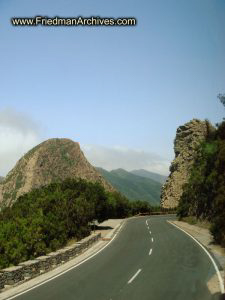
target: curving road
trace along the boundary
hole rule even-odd
[[[201,248],[189,237],[181,231],[165,221],[173,217],[163,216],[152,216],[129,219],[113,242],[100,253],[76,268],[22,295],[14,298],[18,300],[54,300],[63,299],[70,300],[74,299],[83,300],[118,300],[152,300],[198,300],[219,299],[219,295],[211,295],[206,284],[215,273],[215,269],[208,257]]]

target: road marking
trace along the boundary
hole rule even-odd
[[[152,242],[154,242],[153,237],[151,238]]]
[[[168,221],[166,221],[170,224],[174,226],[180,230],[182,231],[189,236],[203,249],[210,259],[216,271],[219,281],[221,292],[223,295],[224,293],[224,289],[223,280],[218,268],[214,260],[210,254],[202,244],[190,234],[188,233],[187,232],[176,225]]]
[[[153,254],[152,253],[152,247],[149,252],[149,255]]]
[[[56,275],[54,275],[50,278],[45,280],[44,281],[37,284],[29,288],[24,291],[18,293],[6,299],[9,300],[10,300],[15,298],[32,290],[48,282],[53,280],[54,279],[70,271],[71,270],[76,268],[93,257],[95,256],[102,251],[107,247],[109,246],[119,233],[123,227],[125,223],[124,221],[119,227],[118,230],[112,238],[105,246],[101,248],[96,252],[80,262],[64,271]],[[45,274],[47,274],[46,272]]]
[[[148,223],[146,219],[146,224],[148,227]]]
[[[148,232],[151,234],[151,231]]]
[[[129,285],[138,275],[141,271],[141,270],[140,268],[128,282]]]
[[[146,227],[149,229],[149,226]]]

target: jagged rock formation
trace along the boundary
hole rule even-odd
[[[31,190],[45,185],[55,181],[61,181],[67,178],[81,178],[89,181],[101,183],[107,191],[111,191],[115,190],[96,170],[87,160],[80,148],[79,144],[68,139],[62,139],[57,138],[53,139],[50,139],[38,145],[32,149],[19,160],[14,168],[9,172],[4,181],[0,183],[0,206],[9,206],[13,204],[19,196]]]
[[[209,133],[213,128],[211,124],[207,121],[202,121],[194,119],[189,122],[177,128],[176,137],[174,143],[175,158],[172,162],[170,168],[170,174],[165,184],[163,185],[161,195],[161,206],[165,208],[172,208],[177,206],[183,191],[183,186],[188,180],[191,168],[197,155],[197,149],[200,143],[204,141]]]

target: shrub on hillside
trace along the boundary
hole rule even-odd
[[[225,246],[225,122],[222,122],[214,133],[209,135],[206,141],[200,147],[198,151],[202,155],[196,160],[192,169],[188,183],[184,186],[184,190],[180,200],[177,212],[178,216],[181,218],[192,215],[197,217],[199,219],[206,219],[210,221],[212,225],[211,230],[215,240],[217,242]]]
[[[107,194],[101,184],[88,182],[81,180],[68,179],[60,183],[53,183],[47,186],[32,191],[22,196],[15,202],[13,206],[4,208],[0,215],[0,268],[6,267],[10,265],[15,265],[22,261],[28,260],[41,255],[44,255],[61,247],[65,246],[69,239],[74,239],[78,240],[90,234],[91,229],[90,224],[95,220],[101,222],[109,218],[123,218],[141,211],[149,211],[150,205],[146,203],[138,201],[131,203],[127,198],[116,192]]]

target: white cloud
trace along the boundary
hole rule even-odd
[[[31,119],[27,116],[10,109],[6,109],[1,111],[0,112],[0,176],[4,176],[14,167],[16,163],[21,157],[23,155],[33,147],[41,142],[40,131],[40,127]],[[95,145],[83,145],[82,149],[85,155],[92,165],[104,168],[108,170],[119,168],[123,168],[129,171],[135,169],[144,169],[166,175],[169,173],[169,161],[156,154],[137,149],[131,149],[121,146],[107,147]]]
[[[20,157],[29,150],[40,142],[40,137],[39,126],[32,120],[27,116],[23,114],[17,112],[11,109],[6,109],[1,111],[0,112],[0,175],[5,176],[14,166]]]
[[[169,170],[170,161],[154,153],[147,152],[142,150],[125,148],[126,147],[116,146],[111,148],[102,146],[92,145],[82,145],[82,149],[89,162],[95,166],[101,167],[107,170],[110,170],[119,168],[123,168],[129,171],[136,169],[146,169],[146,170],[158,173],[168,176]]]

